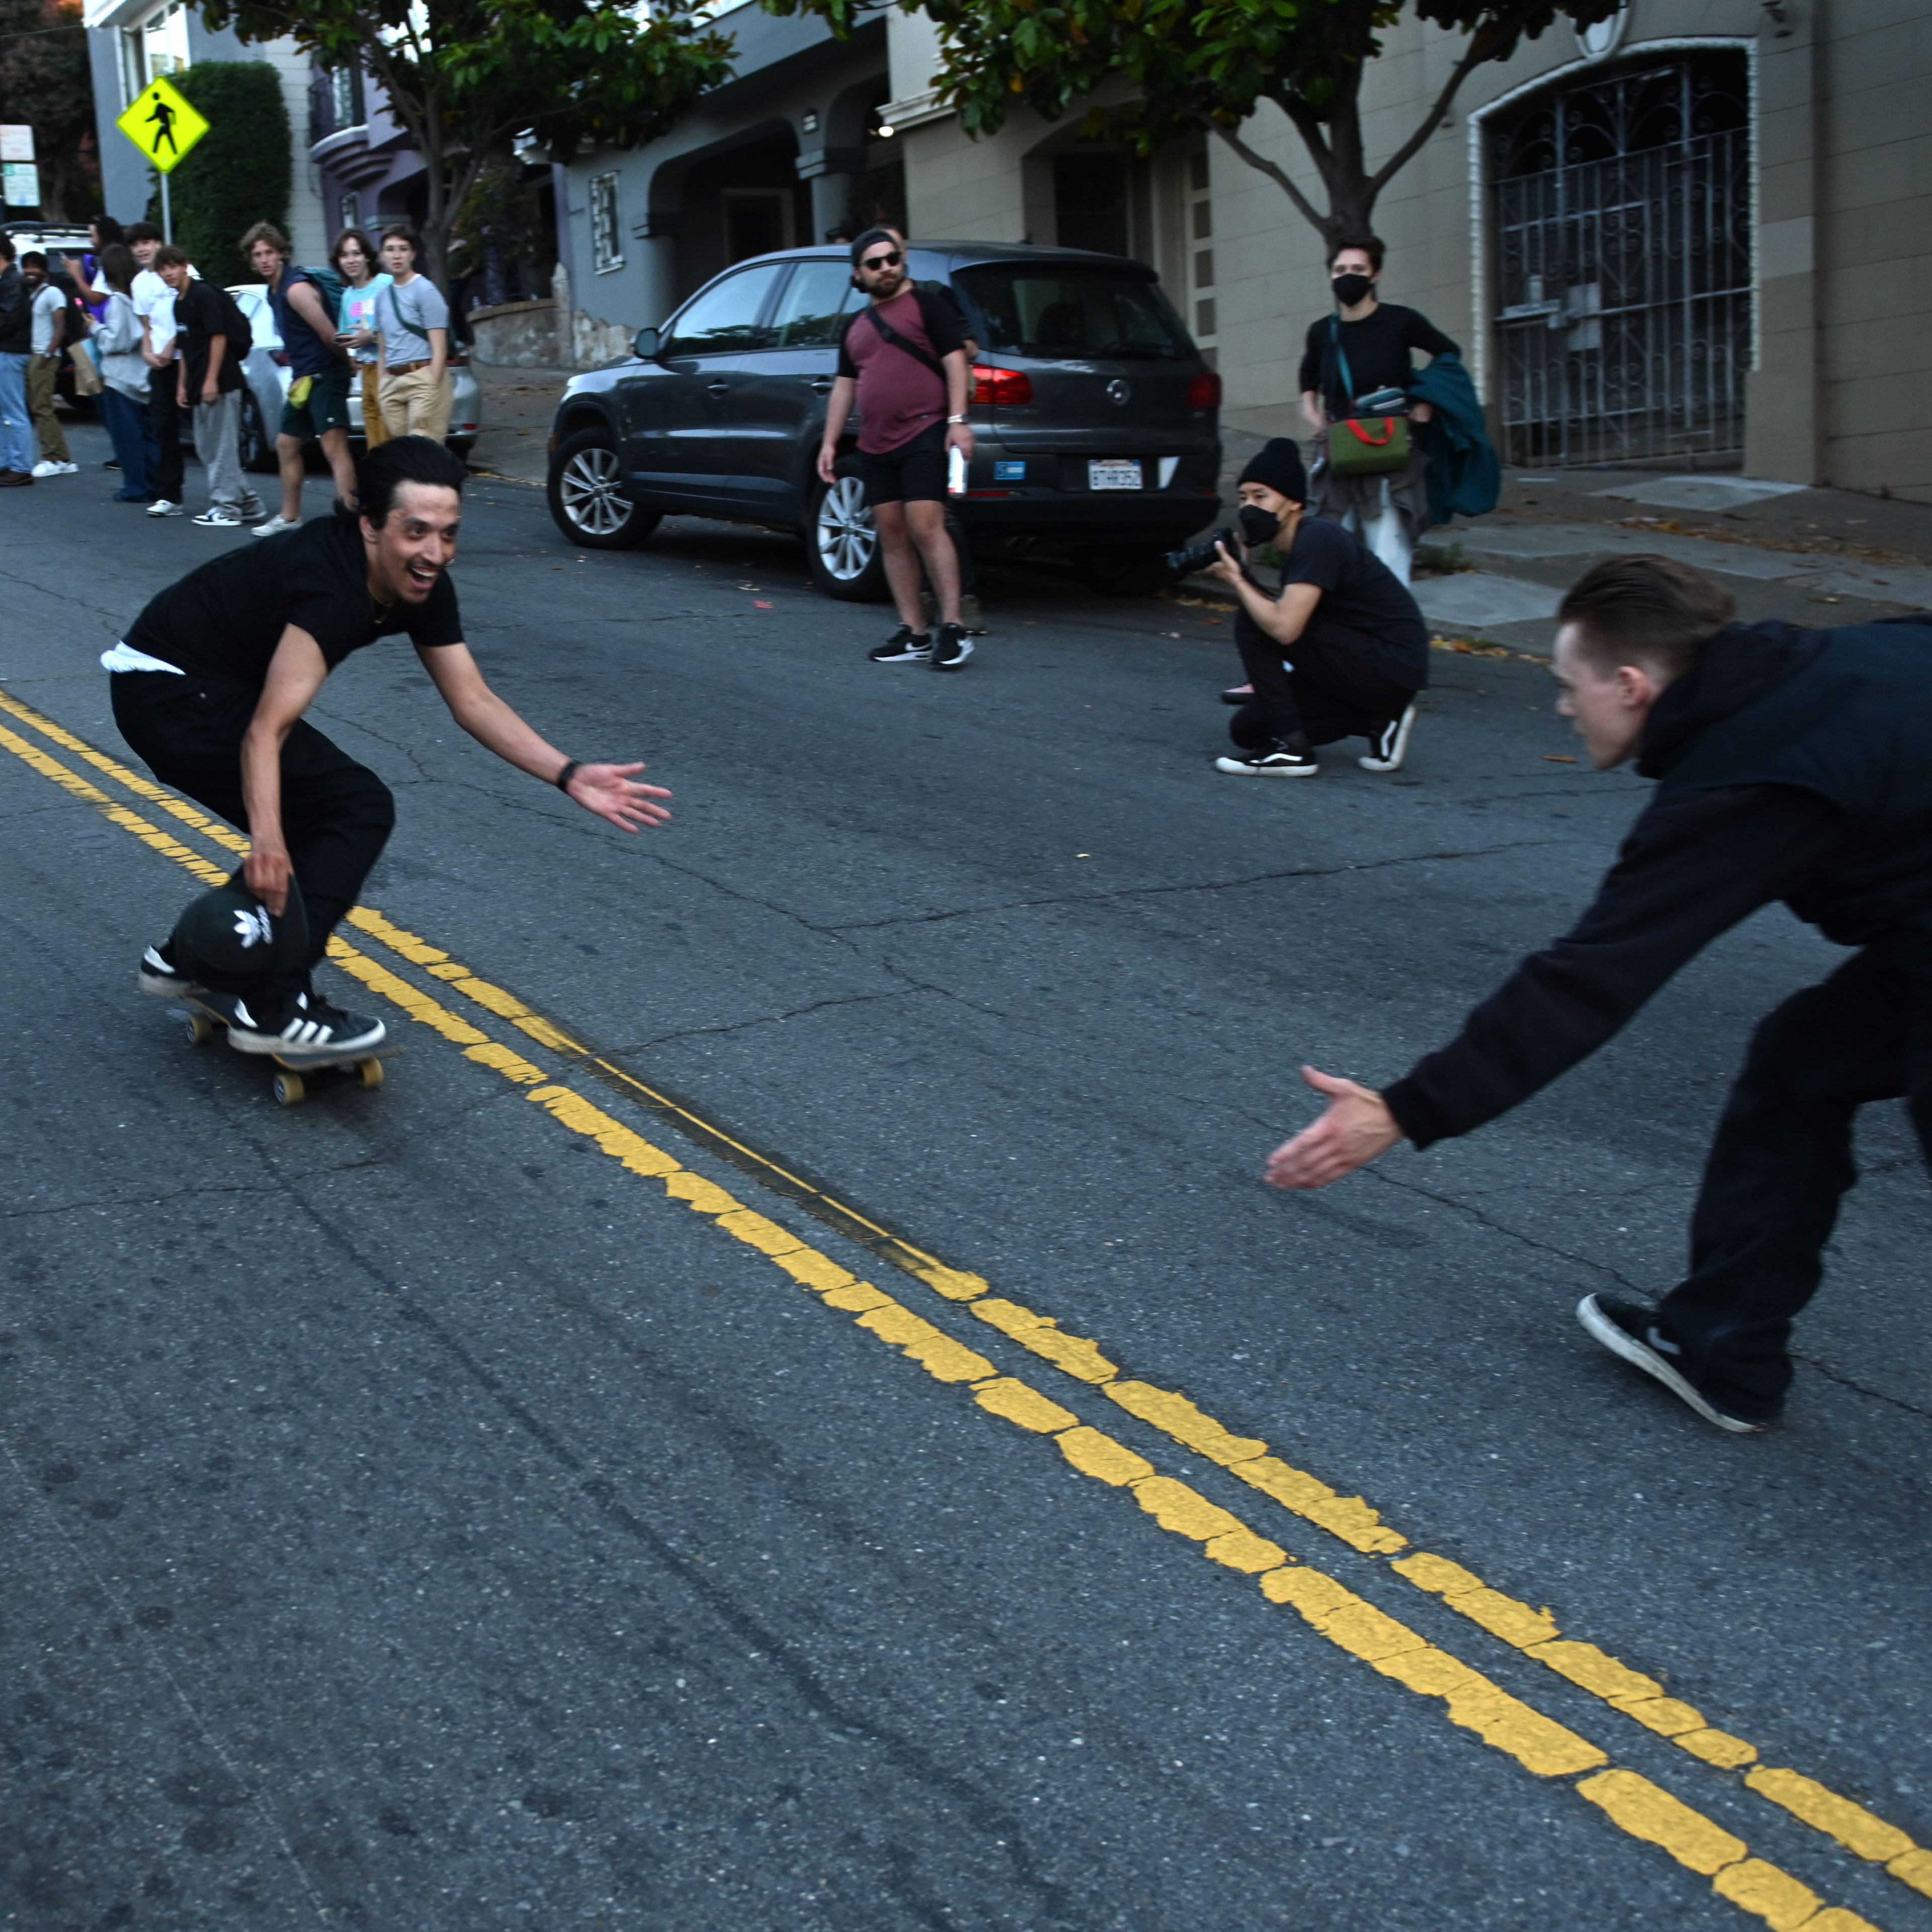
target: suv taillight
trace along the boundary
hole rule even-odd
[[[984,365],[974,367],[971,400],[975,404],[1015,407],[1030,405],[1034,400],[1032,385],[1026,372]]]
[[[287,352],[283,349],[275,349],[269,351],[270,359],[276,366],[285,368],[290,366],[290,359]]]
[[[1221,404],[1222,385],[1218,374],[1212,370],[1203,370],[1190,380],[1186,394],[1186,404],[1190,409],[1204,410],[1218,408]]]

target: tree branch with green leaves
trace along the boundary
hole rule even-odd
[[[360,67],[425,163],[423,269],[446,288],[452,243],[481,172],[526,130],[554,158],[567,161],[586,148],[639,146],[665,134],[689,112],[701,94],[730,77],[734,42],[711,26],[696,0],[654,0],[647,10],[620,0],[208,0],[202,10],[208,24],[257,42],[288,37],[327,68]]]
[[[1274,182],[1328,244],[1369,231],[1378,197],[1441,124],[1468,74],[1484,63],[1502,61],[1562,20],[1585,26],[1610,17],[1618,0],[896,0],[905,12],[923,12],[938,26],[943,57],[935,91],[974,136],[995,133],[1018,106],[1055,122],[1078,112],[1088,134],[1112,139],[1144,154],[1180,140],[1217,135],[1240,160]],[[1468,40],[1444,82],[1390,156],[1372,170],[1364,142],[1360,98],[1364,72],[1405,12]],[[1273,103],[1292,124],[1309,158],[1316,188],[1306,188],[1259,150],[1252,120],[1264,103]],[[772,13],[816,14],[843,38],[890,0],[762,0]]]

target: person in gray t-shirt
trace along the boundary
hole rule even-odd
[[[452,399],[447,369],[449,318],[447,302],[434,284],[417,271],[418,244],[414,234],[405,226],[386,230],[380,244],[382,266],[393,280],[377,296],[374,320],[380,340],[377,388],[380,412],[390,436],[424,435],[441,442],[447,434]]]

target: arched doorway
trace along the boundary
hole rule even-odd
[[[1743,449],[1744,382],[1750,359],[1752,278],[1749,77],[1742,49],[1705,48],[1636,56],[1610,71],[1562,82],[1485,117],[1498,300],[1495,313],[1506,460],[1538,466],[1736,460]]]

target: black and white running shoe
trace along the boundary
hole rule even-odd
[[[975,650],[962,624],[949,623],[940,626],[929,660],[934,670],[956,671],[962,668]]]
[[[1358,760],[1361,768],[1371,772],[1388,772],[1401,770],[1416,717],[1416,708],[1412,703],[1398,718],[1381,721],[1374,725],[1369,734],[1370,752]]]
[[[1717,1400],[1702,1378],[1695,1376],[1679,1348],[1658,1324],[1653,1311],[1624,1298],[1594,1294],[1583,1298],[1575,1311],[1580,1324],[1592,1337],[1612,1352],[1655,1378],[1706,1420],[1732,1433],[1761,1432],[1778,1419],[1775,1410],[1756,1418],[1738,1414],[1734,1401]]]
[[[229,1032],[230,1043],[242,1051],[298,1060],[306,1058],[331,1058],[374,1049],[385,1041],[387,1030],[382,1022],[350,1015],[316,994],[298,992],[284,1000],[278,1012],[262,1010],[248,996],[205,992],[199,995],[200,1004],[219,1016]]]
[[[173,956],[171,941],[146,948],[137,971],[137,988],[143,994],[158,998],[178,998],[188,994],[201,995],[205,990],[178,968]]]
[[[869,660],[876,663],[929,662],[932,655],[932,641],[929,633],[915,633],[909,626],[902,623],[887,642],[874,647],[868,653]]]
[[[1279,741],[1259,748],[1216,758],[1216,770],[1234,775],[1268,776],[1272,778],[1297,778],[1318,776],[1320,766],[1313,751],[1305,744]]]

